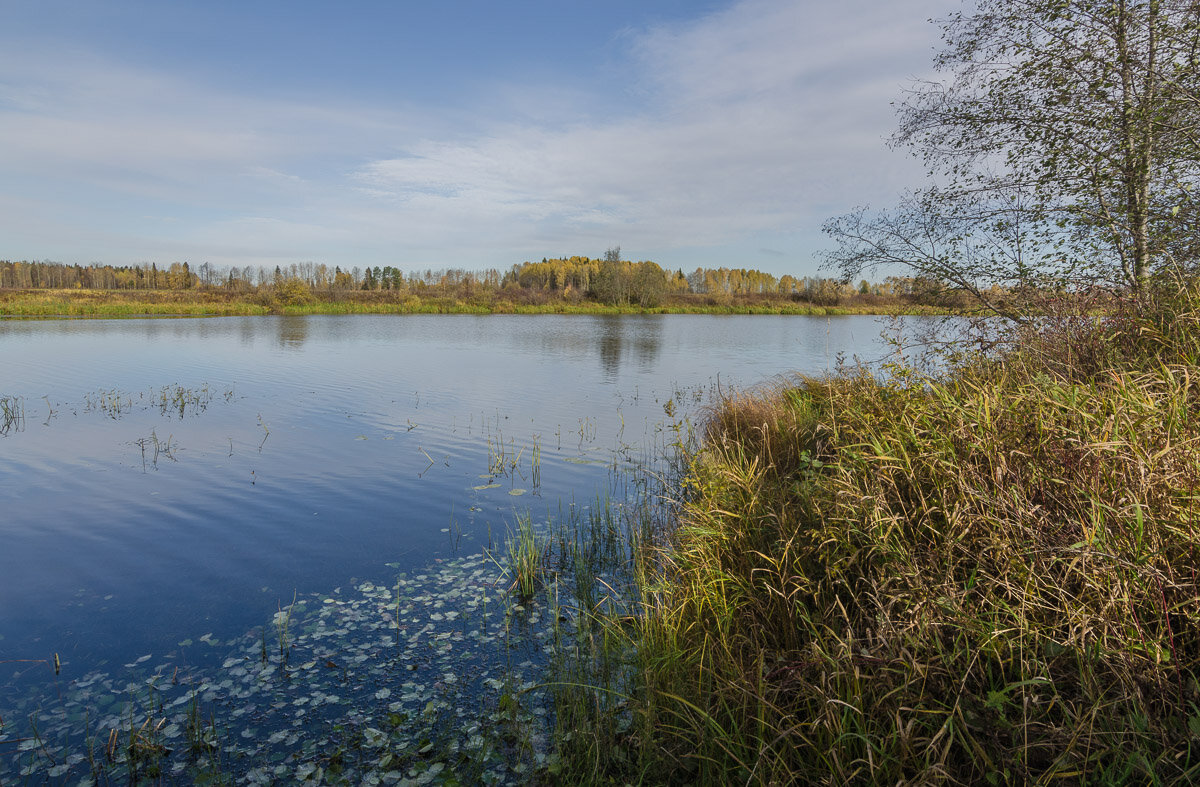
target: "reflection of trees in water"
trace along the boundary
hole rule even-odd
[[[261,325],[260,318],[242,317],[238,323],[238,335],[240,343],[245,347],[253,347],[256,340],[260,337]]]
[[[287,349],[299,349],[309,337],[309,328],[308,317],[303,315],[285,315],[279,317],[276,322],[278,343],[280,347]]]
[[[627,350],[632,352],[634,362],[643,367],[652,366],[657,360],[661,346],[662,318],[631,316],[624,316],[607,316],[600,318],[601,329],[599,333],[598,346],[601,363],[607,377],[615,377],[621,366],[622,357]]]

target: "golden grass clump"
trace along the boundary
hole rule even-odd
[[[1200,503],[1200,368],[1200,318],[1194,293],[1122,308],[1106,316],[1048,320],[999,357],[979,359],[937,378],[896,370],[882,380],[859,371],[732,398],[710,416],[705,446],[692,459],[681,513],[641,624],[643,774],[702,783],[1185,783],[1200,779]]]

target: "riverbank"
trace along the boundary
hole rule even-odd
[[[1200,361],[1200,297],[1194,292],[1096,318],[1049,321],[1002,356],[970,363],[945,376],[930,379],[896,366],[881,379],[861,372],[804,380],[727,400],[710,413],[703,447],[689,458],[680,504],[663,543],[648,557],[639,582],[646,613],[634,620],[610,621],[607,632],[625,632],[636,656],[619,711],[571,717],[580,730],[566,732],[567,772],[581,781],[720,784],[851,783],[1193,783],[1200,775],[1200,578],[1200,462],[1200,393],[1194,372]]]
[[[273,292],[237,293],[220,290],[40,290],[0,289],[0,316],[45,318],[68,317],[223,316],[279,314],[293,315],[332,314],[724,314],[829,315],[866,314],[892,315],[945,313],[934,307],[897,303],[819,306],[786,298],[765,296],[709,297],[677,297],[657,306],[613,305],[582,299],[536,296],[520,290],[509,297],[491,291],[469,298],[390,292],[369,292],[303,293],[299,296]]]

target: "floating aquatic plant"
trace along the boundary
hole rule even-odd
[[[0,782],[43,777],[114,782],[158,774],[167,781],[224,779],[236,772],[239,783],[265,784],[277,781],[424,782],[519,783],[548,760],[550,699],[539,677],[552,654],[551,617],[528,597],[516,604],[501,589],[505,577],[483,553],[477,553],[396,577],[394,582],[361,581],[348,591],[298,597],[274,614],[280,652],[264,661],[262,627],[225,642],[211,634],[187,640],[165,659],[146,654],[120,668],[71,677],[69,662],[63,668],[68,680],[57,703],[45,702],[56,693],[44,685],[3,687],[11,718],[37,716],[38,743],[10,728],[0,728]]]

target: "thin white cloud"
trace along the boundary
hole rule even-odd
[[[688,25],[629,32],[619,40],[629,51],[623,102],[604,96],[606,111],[563,121],[564,110],[587,105],[587,97],[556,86],[513,85],[499,88],[485,115],[464,122],[430,106],[355,106],[314,94],[308,101],[214,91],[179,77],[121,66],[101,57],[73,53],[0,51],[0,190],[28,190],[33,196],[18,207],[0,226],[17,247],[47,247],[38,255],[123,260],[188,257],[230,264],[301,258],[353,264],[484,267],[555,253],[596,253],[612,242],[655,255],[674,268],[705,247],[745,247],[757,255],[765,236],[810,236],[826,216],[865,201],[887,200],[919,170],[883,147],[899,86],[924,68],[937,33],[923,19],[941,10],[941,1],[816,3],[797,0],[746,0]]]
[[[319,96],[309,103],[266,95],[239,95],[216,91],[167,73],[150,73],[89,54],[8,50],[0,53],[0,73],[5,73],[9,88],[0,92],[0,166],[11,173],[86,179],[104,186],[106,178],[149,184],[183,180],[202,194],[208,184],[230,177],[275,175],[294,182],[319,162],[339,155],[360,158],[369,151],[387,149],[395,136],[416,132],[399,110],[345,106]]]
[[[452,143],[427,141],[414,146],[405,157],[375,161],[359,170],[358,178],[376,194],[387,194],[399,204],[420,200],[432,212],[434,202],[490,225],[490,220],[531,222],[546,243],[561,244],[572,238],[624,238],[628,244],[662,249],[726,244],[760,232],[819,225],[830,205],[885,198],[900,187],[896,175],[911,176],[917,172],[883,147],[891,122],[889,101],[924,62],[923,47],[933,32],[913,8],[861,2],[844,3],[831,10],[805,3],[750,0],[684,28],[659,28],[631,38],[644,92],[637,113],[605,122],[554,129],[517,125],[497,127],[489,136]]]

